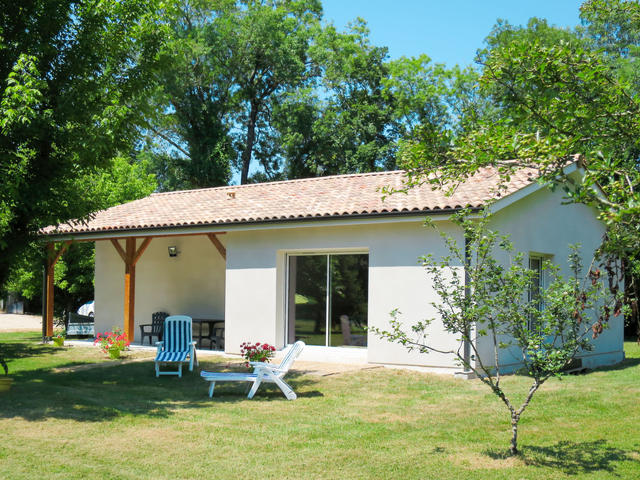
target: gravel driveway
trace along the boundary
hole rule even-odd
[[[42,327],[42,317],[38,315],[30,315],[4,314],[0,313],[0,331],[41,331]]]

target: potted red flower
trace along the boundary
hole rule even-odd
[[[119,328],[115,327],[111,332],[98,333],[94,341],[94,345],[99,345],[100,349],[112,359],[119,359],[122,351],[126,349],[130,344],[125,333],[121,332]]]
[[[241,353],[245,360],[245,365],[250,368],[250,362],[268,362],[275,354],[275,347],[266,343],[262,343],[258,342],[254,344],[247,342],[241,343]]]

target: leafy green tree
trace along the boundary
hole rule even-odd
[[[160,26],[165,39],[154,70],[159,85],[152,98],[155,108],[147,126],[149,140],[143,154],[155,165],[161,189],[165,191],[226,185],[230,179],[231,170],[230,165],[233,156],[229,117],[233,109],[233,86],[229,66],[231,55],[217,27],[220,17],[230,14],[234,9],[234,2],[224,2],[201,0],[169,2]]]
[[[593,205],[599,209],[601,219],[607,224],[608,232],[601,253],[622,257],[636,278],[640,272],[637,255],[640,250],[640,231],[637,220],[640,210],[640,198],[637,187],[640,179],[639,159],[640,149],[640,104],[631,80],[612,67],[612,58],[577,34],[549,27],[544,22],[534,21],[526,27],[503,27],[488,41],[490,47],[479,56],[482,69],[479,85],[483,94],[497,105],[499,113],[498,117],[480,118],[466,131],[452,140],[451,146],[435,155],[429,143],[418,141],[409,145],[403,164],[413,175],[414,182],[427,181],[424,174],[438,169],[439,175],[428,180],[438,185],[454,186],[480,168],[489,165],[497,166],[505,179],[515,169],[525,166],[535,168],[541,175],[541,181],[563,188],[569,200]],[[577,160],[584,173],[579,179],[563,174],[566,165]],[[640,11],[640,6],[635,2],[624,2],[634,4],[633,9]],[[590,2],[591,7],[602,6],[597,2]]]
[[[586,279],[583,275],[579,252],[574,248],[570,256],[571,278],[563,278],[556,267],[545,261],[543,269],[549,278],[548,286],[536,295],[527,295],[538,273],[523,266],[523,255],[515,252],[507,237],[489,229],[489,216],[485,214],[480,220],[467,218],[468,211],[452,216],[452,221],[463,229],[467,243],[467,249],[460,247],[452,237],[442,234],[450,254],[438,260],[431,255],[423,256],[423,264],[440,300],[431,303],[436,312],[435,318],[419,321],[409,319],[410,325],[401,320],[399,311],[393,312],[390,330],[371,329],[381,337],[426,354],[433,352],[450,355],[461,365],[475,374],[502,402],[510,413],[511,429],[510,454],[518,454],[518,428],[520,419],[537,391],[549,378],[560,375],[579,353],[593,349],[592,341],[606,328],[610,317],[622,314],[622,303],[619,297],[606,292],[602,284],[600,269],[590,269]],[[532,383],[526,392],[507,392],[501,382],[501,376],[507,371],[501,362],[506,352],[518,358],[524,374],[531,378]],[[429,337],[431,324],[437,317],[446,331],[460,340],[459,347],[446,351]],[[610,265],[610,285],[617,285],[619,280]],[[493,354],[490,359],[483,356],[483,346],[489,344]],[[470,346],[471,355],[465,355],[464,343]],[[466,265],[464,275],[459,272],[459,265]],[[610,298],[613,302],[601,303],[604,298]],[[520,404],[515,403],[516,398],[524,398]]]
[[[583,25],[581,32],[584,38],[592,42],[593,46],[603,50],[616,68],[618,75],[630,82],[636,92],[640,91],[640,6],[637,1],[615,0],[589,0],[584,2],[580,9],[580,15]]]
[[[187,1],[177,0],[168,11],[164,23],[170,39],[163,50],[157,74],[162,86],[157,97],[160,110],[150,122],[149,131],[161,148],[152,149],[163,188],[180,188],[224,185],[230,180],[231,164],[241,172],[241,183],[247,183],[252,166],[258,160],[269,174],[278,166],[273,153],[271,110],[278,97],[309,83],[319,73],[308,57],[309,47],[320,29],[321,7],[318,0],[253,0],[221,1],[209,0]]]
[[[137,135],[137,129],[144,105],[139,101],[152,82],[148,74],[159,42],[154,28],[156,5],[153,0],[32,0],[24,2],[4,2],[0,15],[0,179],[0,285],[4,284],[12,264],[20,256],[39,228],[72,218],[83,217],[96,208],[77,187],[76,180],[100,167],[105,168],[118,151],[128,151]]]
[[[399,140],[414,136],[428,125],[442,133],[449,129],[452,85],[457,73],[445,69],[442,65],[431,65],[429,58],[425,56],[388,61],[386,48],[372,45],[369,39],[369,32],[363,20],[359,19],[345,32],[339,32],[332,26],[327,27],[311,50],[311,56],[323,72],[315,88],[304,87],[286,96],[273,108],[274,124],[278,133],[277,143],[282,146],[280,153],[284,160],[284,173],[287,178],[295,178],[333,174],[367,172],[395,168]]]
[[[110,168],[76,179],[76,189],[91,198],[91,202],[100,209],[106,208],[147,196],[156,189],[157,184],[148,161],[138,161],[116,156]],[[95,247],[93,242],[72,243],[56,265],[54,279],[56,290],[56,300],[55,305],[57,314],[74,310],[81,304],[93,298],[94,264]],[[44,253],[40,242],[32,242],[12,266],[5,288],[7,292],[15,293],[28,300],[39,301],[42,289],[42,270],[44,262]]]
[[[321,26],[322,10],[318,0],[228,1],[201,0],[191,1],[175,0],[167,10],[162,25],[168,36],[156,73],[161,85],[156,98],[158,108],[149,125],[150,142],[146,152],[155,165],[161,189],[190,188],[225,184],[229,179],[229,162],[240,172],[241,182],[372,171],[395,168],[399,139],[416,134],[418,125],[423,138],[428,128],[445,136],[456,122],[451,112],[465,103],[453,93],[456,88],[469,93],[477,75],[471,69],[450,71],[439,65],[432,65],[426,56],[389,62],[386,48],[371,45],[367,24],[359,18],[345,32],[339,32],[332,24]]]
[[[270,101],[279,95],[303,85],[317,74],[308,57],[309,46],[318,31],[322,10],[318,0],[251,0],[246,3],[246,8],[238,9],[235,15],[223,19],[222,30],[224,36],[230,40],[228,48],[234,53],[232,60],[232,71],[237,90],[238,108],[235,122],[243,127],[237,141],[241,151],[238,165],[241,172],[241,183],[247,183],[252,158],[258,134],[259,124],[269,124]]]

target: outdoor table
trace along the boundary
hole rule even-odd
[[[198,318],[200,319],[193,318],[192,321],[194,325],[198,325],[197,336],[197,347],[202,349],[202,340],[206,338],[211,340],[213,336],[214,330],[219,329],[224,331],[224,319],[212,319]],[[208,324],[207,335],[203,335],[203,325]]]

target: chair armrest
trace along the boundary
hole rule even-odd
[[[269,370],[275,373],[286,373],[286,371],[278,368],[279,367],[273,364],[262,362],[249,362],[252,367],[253,365],[254,369],[254,374],[257,370],[262,369]]]
[[[164,341],[158,341],[154,344],[156,344],[158,353],[162,350],[164,343]]]
[[[273,368],[274,366],[275,365],[265,362],[249,362],[251,366],[258,367],[258,366],[262,367],[266,367]]]

